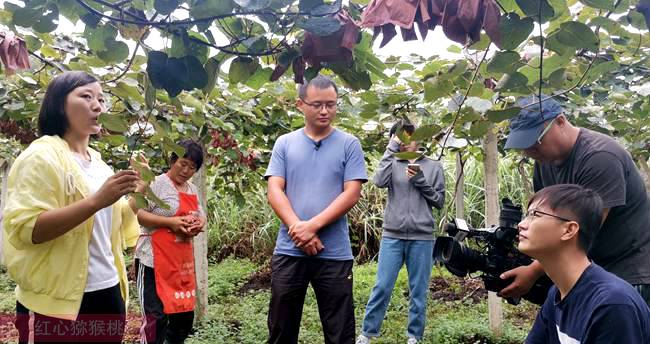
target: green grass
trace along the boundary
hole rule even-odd
[[[208,196],[209,206],[208,246],[210,263],[209,272],[209,304],[207,317],[197,328],[197,332],[189,343],[264,343],[267,334],[266,317],[270,295],[268,290],[246,292],[242,294],[238,291],[252,273],[266,266],[273,249],[279,225],[279,221],[268,204],[264,188],[258,188],[246,194],[243,204],[212,188]],[[471,298],[466,300],[445,301],[438,299],[430,300],[428,306],[428,320],[423,343],[519,343],[523,341],[537,308],[527,303],[516,307],[504,304],[505,325],[503,336],[494,338],[489,330],[486,302],[472,303]],[[366,182],[363,189],[362,199],[348,214],[352,247],[358,263],[371,262],[354,267],[354,288],[356,328],[360,328],[366,303],[375,280],[376,264],[372,262],[378,253],[386,191]],[[406,326],[408,310],[408,298],[406,274],[403,269],[399,276],[382,330],[382,336],[372,343],[398,343],[406,341]],[[483,226],[484,202],[483,175],[481,162],[470,159],[465,167],[465,193],[464,198],[466,219],[475,227]],[[527,200],[527,194],[518,170],[518,163],[512,159],[502,159],[499,166],[499,193],[501,197],[510,196],[519,205]],[[323,343],[322,332],[313,291],[310,289],[306,298],[300,336],[301,343]],[[0,312],[12,314],[15,308],[14,284],[0,267]],[[443,160],[446,177],[446,208],[453,217],[454,164],[453,154]],[[462,285],[444,269],[435,268],[434,276],[443,277],[450,282],[446,288],[453,293],[462,292]],[[129,303],[129,313],[137,317],[140,311],[136,296],[134,283],[131,283],[131,299]],[[376,164],[374,160],[369,166],[369,176]],[[435,212],[436,217],[445,212]],[[526,174],[530,175],[530,166]]]
[[[208,314],[204,322],[197,326],[197,333],[187,342],[192,343],[233,343],[250,344],[263,342],[267,337],[266,317],[270,295],[268,290],[248,292],[242,295],[236,292],[253,270],[250,261],[227,259],[210,268],[210,304]],[[504,305],[505,323],[503,336],[496,338],[490,333],[488,322],[486,301],[474,304],[471,299],[464,301],[428,300],[428,319],[423,343],[519,343],[523,341],[537,307],[527,304],[516,306]],[[406,342],[406,334],[408,307],[408,291],[406,270],[402,269],[398,277],[392,299],[382,329],[382,336],[372,342],[377,344]],[[354,266],[354,291],[356,326],[358,332],[362,321],[366,303],[375,280],[376,262]],[[314,294],[310,287],[306,297],[300,333],[300,343],[323,343],[323,337]],[[462,288],[455,284],[458,280],[443,269],[435,267],[433,275],[449,280],[451,289],[458,291]],[[214,280],[224,280],[223,284]]]
[[[16,306],[14,294],[15,284],[11,279],[6,271],[5,267],[0,266],[0,314],[11,313],[15,311]]]
[[[265,190],[260,189],[248,194],[243,205],[237,204],[233,198],[223,197],[213,197],[209,207],[210,211],[208,229],[208,251],[211,258],[218,261],[228,256],[246,257],[259,261],[272,253],[280,223],[267,202]]]
[[[280,222],[267,202],[265,184],[248,192],[242,203],[226,193],[210,188],[208,197],[209,203],[208,249],[211,260],[218,261],[229,256],[248,258],[258,263],[262,263],[272,254]],[[369,182],[364,184],[361,199],[348,214],[348,219],[352,249],[357,262],[363,263],[375,258],[378,252],[387,190],[378,188]],[[465,218],[469,224],[476,228],[485,226],[484,220],[485,208],[485,195],[482,163],[471,157],[464,166],[465,186],[464,200]],[[499,167],[499,197],[509,197],[517,204],[525,204],[528,194],[519,171],[518,161],[511,157],[500,160]],[[454,198],[455,164],[454,155],[450,155],[443,160],[446,183],[446,202],[442,211],[434,210],[434,215],[440,224],[446,221],[440,218],[446,214],[449,220],[455,215]],[[373,157],[368,165],[368,173],[371,178],[378,163]],[[523,165],[522,167],[530,178],[530,166]],[[437,233],[442,234],[438,228]]]
[[[196,325],[196,333],[186,342],[192,344],[215,343],[257,344],[266,341],[267,331],[266,323],[270,293],[269,289],[240,292],[241,288],[252,274],[263,267],[247,259],[227,258],[218,263],[209,265],[209,301],[208,314],[202,322]],[[423,343],[519,343],[523,342],[537,308],[527,303],[517,306],[512,306],[504,303],[504,331],[501,337],[494,337],[489,329],[486,300],[475,303],[470,299],[449,301],[429,298],[427,309],[428,318]],[[408,311],[408,288],[406,271],[404,267],[400,272],[382,328],[382,335],[372,343],[380,344],[405,343]],[[354,266],[354,294],[356,325],[357,333],[360,328],[369,294],[375,281],[376,262]],[[310,287],[305,302],[300,334],[300,343],[310,344],[323,342],[322,332],[315,297]],[[15,301],[13,294],[14,285],[4,271],[0,276],[0,308],[3,313],[14,313]],[[459,279],[451,275],[443,268],[435,267],[432,273],[433,277],[444,279],[449,285],[448,290],[453,293],[459,293],[463,288]],[[131,314],[139,315],[137,296],[131,292],[130,308]]]

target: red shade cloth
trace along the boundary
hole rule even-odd
[[[372,0],[363,13],[362,17],[361,26],[374,28],[374,38],[382,33],[383,37],[379,47],[384,47],[396,34],[395,26],[399,26],[403,37],[405,41],[417,39],[413,23],[417,23],[422,39],[426,38],[428,30],[433,30],[437,24],[442,24],[444,34],[450,39],[463,45],[472,43],[480,40],[480,34],[482,27],[492,41],[499,45],[500,39],[498,28],[500,19],[500,12],[495,0]]]
[[[305,32],[302,48],[302,54],[304,61],[313,66],[319,66],[321,62],[329,62],[352,61],[352,51],[358,39],[359,33],[359,27],[349,15],[345,11],[341,10],[335,16],[341,23],[341,28],[333,34],[326,36],[318,36],[309,32]]]

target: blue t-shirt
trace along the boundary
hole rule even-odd
[[[526,344],[541,343],[574,344],[583,343],[650,343],[650,309],[646,303],[630,284],[597,265],[593,262],[584,272],[564,300],[560,300],[560,293],[554,285],[550,290],[547,298],[538,315],[531,331],[526,340]]]
[[[277,176],[285,179],[285,192],[295,213],[301,220],[306,221],[319,214],[331,204],[343,191],[344,182],[355,180],[367,181],[367,177],[363,152],[359,140],[355,137],[335,128],[328,136],[317,143],[307,136],[303,128],[278,137],[274,145],[271,160],[264,177]],[[340,260],[353,260],[348,231],[347,217],[343,216],[320,230],[317,234],[325,247],[316,257],[321,259]],[[282,223],[276,242],[274,255],[307,256],[303,251],[296,247],[288,234],[287,227]]]

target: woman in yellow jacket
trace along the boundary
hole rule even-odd
[[[19,342],[121,342],[125,328],[127,291],[126,271],[122,252],[126,247],[135,245],[138,237],[138,227],[134,212],[122,196],[135,190],[139,178],[136,172],[128,170],[115,173],[102,161],[99,153],[89,147],[89,137],[99,132],[98,116],[106,109],[101,86],[96,78],[84,72],[66,72],[54,78],[47,88],[38,118],[38,124],[41,137],[33,142],[15,161],[8,177],[8,191],[3,223],[5,261],[10,275],[16,281],[17,315],[15,323],[19,333]]]

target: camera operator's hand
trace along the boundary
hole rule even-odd
[[[318,237],[319,236],[314,236],[309,242],[301,247],[301,250],[305,252],[308,256],[313,256],[317,254],[324,249],[324,246]]]
[[[310,221],[298,221],[289,227],[288,232],[291,238],[296,244],[297,247],[300,248],[309,242],[313,238],[314,238],[318,229],[316,225]]]
[[[503,298],[516,297],[520,297],[528,293],[536,281],[544,272],[540,264],[536,261],[527,266],[521,266],[505,272],[500,275],[500,278],[506,280],[514,277],[514,279],[511,284],[504,288],[498,295]]]

